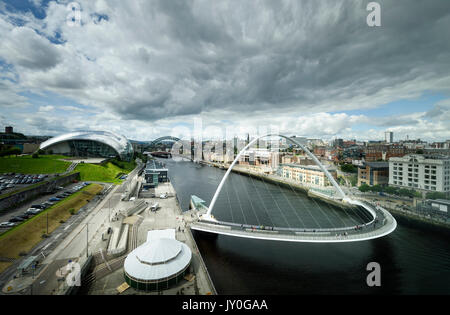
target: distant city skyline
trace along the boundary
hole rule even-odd
[[[133,140],[146,141],[170,134],[174,128],[193,129],[194,119],[201,119],[204,127],[220,130],[233,129],[242,137],[246,128],[253,129],[275,126],[280,133],[329,140],[336,138],[363,140],[384,140],[386,131],[394,132],[394,141],[419,138],[429,142],[450,140],[450,34],[441,30],[450,29],[450,13],[448,0],[424,1],[395,1],[382,3],[382,26],[370,28],[366,23],[366,1],[215,1],[147,1],[143,2],[75,0],[81,9],[79,26],[68,23],[68,1],[28,0],[5,0],[0,4],[0,127],[13,126],[16,131],[29,135],[55,135],[78,130],[104,130],[119,133]]]

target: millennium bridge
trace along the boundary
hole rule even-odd
[[[393,232],[397,228],[397,223],[394,217],[386,210],[380,207],[348,197],[337,183],[333,177],[314,155],[304,146],[294,139],[281,135],[270,134],[256,138],[247,144],[248,145],[240,151],[228,169],[221,181],[211,201],[209,207],[205,207],[205,213],[199,215],[197,220],[190,224],[190,228],[193,230],[210,233],[245,238],[291,242],[328,243],[335,243],[364,241],[379,238],[387,235]],[[212,214],[218,196],[231,171],[243,153],[259,140],[266,137],[280,137],[284,138],[298,146],[314,161],[325,174],[338,193],[337,201],[344,207],[358,207],[367,213],[370,219],[368,222],[358,225],[335,228],[293,228],[269,226],[262,226],[219,221]]]

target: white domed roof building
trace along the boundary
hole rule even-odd
[[[102,131],[79,131],[65,134],[50,139],[44,142],[40,146],[40,150],[51,150],[56,154],[60,154],[72,156],[101,157],[107,158],[114,157],[120,157],[122,160],[129,161],[133,158],[133,149],[131,144],[128,139],[121,135],[112,132]]]
[[[192,257],[192,253],[190,249],[187,245],[172,238],[164,238],[152,239],[148,238],[146,243],[138,247],[129,254],[125,260],[124,265],[124,273],[126,282],[132,287],[136,289],[148,291],[167,289],[172,285],[177,283],[188,273]]]

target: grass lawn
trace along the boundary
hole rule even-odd
[[[97,184],[92,184],[79,191],[27,221],[6,232],[0,236],[0,257],[19,258],[19,254],[23,252],[27,253],[42,240],[42,236],[46,233],[47,219],[48,212],[48,232],[51,233],[61,224],[60,221],[65,221],[71,217],[70,209],[74,209],[75,213],[90,201],[96,195],[102,190],[102,186]]]
[[[120,162],[123,168],[117,166],[109,162],[104,165],[84,164],[78,164],[74,171],[76,172],[80,172],[81,181],[97,181],[102,182],[117,183],[122,181],[118,177],[122,174],[127,174],[134,169],[135,165],[134,163]]]
[[[9,267],[12,263],[10,262],[0,262],[0,273],[1,273]]]
[[[40,155],[39,158],[33,159],[30,154],[29,156],[7,157],[0,157],[0,173],[8,173],[10,172],[26,174],[48,174],[61,173],[65,172],[71,163],[69,162],[60,161],[60,159],[67,158],[63,156],[53,155]]]

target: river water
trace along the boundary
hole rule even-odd
[[[335,244],[292,243],[237,238],[220,235],[214,238],[209,234],[194,232],[194,236],[219,294],[409,294],[450,294],[450,253],[449,236],[419,227],[414,227],[399,220],[397,231],[383,238],[369,241]],[[312,199],[299,192],[245,176],[231,173],[216,203],[213,213],[218,220],[259,225],[293,227],[337,227],[362,223],[368,220],[366,214],[355,211],[344,211]],[[169,176],[177,192],[178,199],[183,210],[188,210],[190,195],[195,195],[205,200],[208,206],[225,171],[213,167],[203,166],[189,162],[176,162],[172,160],[163,160],[169,170]],[[370,272],[365,269],[370,262],[378,262],[381,267],[381,287],[369,287],[365,281]]]

